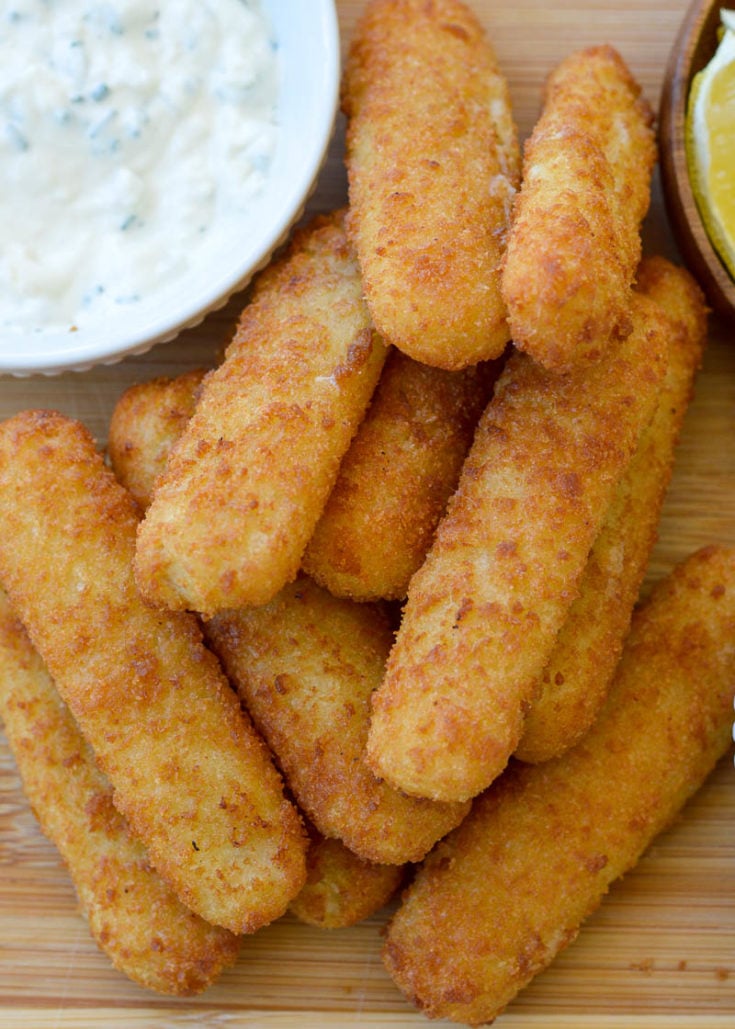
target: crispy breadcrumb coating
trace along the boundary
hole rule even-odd
[[[318,218],[296,233],[287,252],[261,275],[221,365],[205,379],[194,415],[171,453],[139,532],[135,563],[138,587],[149,602],[175,609],[185,608],[206,614],[241,605],[266,603],[297,573],[303,552],[333,485],[342,458],[367,408],[388,351],[372,327],[363,297],[360,274],[344,233],[342,213]]]
[[[313,831],[313,838],[307,857],[307,882],[290,905],[290,911],[303,922],[324,929],[342,928],[354,925],[375,913],[387,904],[400,888],[406,873],[402,866],[377,864],[366,861],[354,854],[338,840],[325,838]]]
[[[349,231],[357,249],[367,299],[375,324],[386,340],[421,362],[453,371],[501,354],[509,338],[505,307],[500,294],[500,271],[513,195],[519,184],[520,152],[506,83],[481,25],[467,7],[456,0],[372,0],[366,6],[347,57],[343,88],[343,107],[347,115],[346,148],[350,206]]]
[[[502,276],[502,288],[514,343],[549,369],[565,370],[585,360],[598,359],[614,335],[629,332],[631,288],[641,253],[640,226],[649,206],[651,173],[656,159],[653,113],[620,55],[610,46],[597,46],[577,52],[562,62],[548,79],[542,115],[525,146],[522,189],[517,194]]]
[[[410,578],[422,563],[449,498],[456,485],[480,415],[489,398],[493,381],[499,372],[499,361],[451,373],[424,365],[395,350],[389,356],[369,410],[342,463],[337,480],[301,563],[306,572],[334,595],[366,600],[405,598]]]
[[[142,511],[148,507],[156,481],[164,470],[171,448],[181,435],[195,409],[198,392],[205,374],[204,370],[194,370],[172,378],[160,377],[129,386],[119,398],[113,410],[108,430],[107,453],[117,478],[133,496]]]

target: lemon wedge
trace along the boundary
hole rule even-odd
[[[731,276],[735,279],[735,10],[721,10],[723,32],[716,53],[706,67],[696,74],[692,82],[687,112],[685,146],[689,173],[695,198],[707,233]]]

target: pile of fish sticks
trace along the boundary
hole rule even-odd
[[[479,21],[459,0],[369,0],[347,56],[343,85],[349,205],[309,221],[256,281],[227,350],[215,369],[136,384],[116,404],[104,455],[83,425],[53,411],[25,411],[0,424],[0,712],[33,810],[68,865],[92,932],[118,968],[144,986],[167,993],[198,993],[235,961],[240,938],[290,911],[324,928],[354,924],[404,890],[387,930],[383,960],[399,988],[429,1015],[475,1025],[491,1021],[575,936],[585,918],[707,777],[730,740],[735,662],[735,551],[715,544],[691,556],[636,606],[706,336],[706,305],[690,274],[659,256],[640,257],[656,147],[652,112],[620,55],[605,44],[573,54],[550,73],[538,122],[521,153],[505,80]]]

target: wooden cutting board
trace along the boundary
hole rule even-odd
[[[245,941],[238,965],[202,998],[178,1002],[148,994],[119,975],[97,949],[76,909],[73,891],[51,845],[40,834],[23,797],[4,739],[0,738],[0,1026],[15,1029],[127,1027],[373,1027],[400,1029],[426,1024],[393,987],[380,962],[381,931],[389,911],[347,931],[323,932],[305,927],[289,916]],[[653,846],[635,871],[616,885],[600,911],[589,920],[579,939],[517,999],[497,1025],[533,1029],[716,1029],[735,1027],[735,773],[729,755],[672,829]],[[521,135],[527,135],[537,115],[542,79],[558,60],[580,46],[605,41],[617,46],[656,107],[667,55],[685,8],[684,0],[626,0],[620,4],[530,0],[471,0],[490,33],[509,80]],[[735,545],[735,329],[712,323],[709,350],[679,448],[676,468],[647,582],[652,582],[694,548],[715,540]],[[130,382],[213,363],[242,302],[238,299],[182,338],[115,366],[52,378],[0,379],[0,418],[27,407],[53,407],[84,420],[102,443],[115,399]],[[346,199],[340,125],[311,208],[332,208]],[[645,233],[646,250],[676,257],[657,186]],[[361,0],[339,0],[343,40],[348,40],[362,6]]]

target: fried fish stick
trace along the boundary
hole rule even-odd
[[[440,837],[458,824],[470,806],[465,803],[442,804],[402,794],[374,776],[363,760],[369,717],[370,694],[381,680],[392,637],[391,627],[378,608],[335,598],[302,576],[266,606],[222,613],[206,624],[206,633],[255,723],[272,750],[298,804],[322,836],[339,839],[363,860],[392,865],[420,860]]]
[[[567,369],[581,361],[598,358],[613,334],[629,331],[630,292],[641,253],[640,226],[649,206],[651,174],[656,157],[653,114],[623,60],[611,46],[601,46],[579,51],[562,62],[548,80],[542,114],[524,150],[523,185],[517,195],[502,276],[502,288],[514,343],[549,369]]]
[[[109,457],[117,478],[130,492],[143,511],[148,507],[155,483],[164,470],[171,448],[181,435],[195,409],[198,392],[205,374],[204,370],[194,370],[173,378],[161,377],[130,386],[117,401],[110,422],[107,448]]]
[[[139,533],[135,563],[138,587],[149,602],[174,609],[188,608],[209,615],[221,609],[268,602],[297,573],[303,553],[336,478],[339,464],[369,403],[387,352],[372,326],[363,298],[360,274],[344,234],[342,213],[320,218],[296,234],[286,255],[260,277],[251,303],[245,309],[222,364],[205,380],[196,410],[171,454]]]
[[[151,501],[156,483],[164,470],[171,450],[181,436],[195,408],[199,389],[206,373],[202,371],[193,371],[174,377],[159,377],[132,385],[123,392],[114,407],[108,428],[107,455],[116,478],[133,496],[142,512],[146,511]]]
[[[519,184],[520,154],[507,85],[480,24],[465,5],[455,0],[370,0],[348,53],[343,88],[343,107],[347,116],[346,151],[350,204],[349,231],[357,249],[368,303],[376,326],[385,338],[410,356],[429,365],[455,370],[501,354],[510,337],[500,289],[500,270],[513,196]]]
[[[382,684],[374,695],[367,761],[376,774],[406,792],[445,801],[466,799],[479,793],[502,771],[521,736],[524,713],[532,699],[572,601],[576,597],[589,552],[600,529],[618,481],[637,446],[641,432],[652,417],[665,366],[668,327],[661,309],[646,297],[635,296],[635,329],[613,352],[576,375],[550,374],[524,354],[512,355],[479,424],[475,440],[426,561],[412,579],[401,624]]]
[[[571,607],[543,677],[541,691],[531,706],[515,756],[525,761],[538,762],[558,756],[576,743],[589,728],[602,704],[617,663],[656,534],[663,499],[671,474],[677,437],[692,393],[694,377],[700,364],[706,333],[706,310],[701,292],[690,275],[661,258],[645,259],[638,274],[639,288],[662,306],[670,321],[668,368],[654,418],[644,432],[636,452],[618,486],[604,524],[590,555],[578,597]]]
[[[147,850],[154,866],[185,904],[208,921],[236,932],[248,932],[281,915],[305,879],[305,841],[299,817],[283,795],[282,784],[263,743],[249,723],[213,655],[205,648],[194,616],[153,610],[143,603],[133,582],[132,561],[138,517],[135,503],[107,469],[88,432],[81,424],[56,413],[27,411],[0,424],[0,580],[55,683],[113,787],[115,803]]]
[[[190,995],[203,991],[236,959],[240,940],[226,929],[213,927],[187,909],[151,867],[145,849],[133,836],[113,804],[111,786],[96,766],[95,759],[6,598],[0,589],[0,716],[21,776],[24,791],[43,830],[58,849],[72,877],[81,907],[96,941],[118,969],[141,985],[165,994]]]
[[[351,597],[358,600],[404,599],[410,578],[423,561],[438,522],[457,483],[479,417],[486,404],[500,364],[496,362],[453,373],[423,365],[395,350],[389,357],[367,414],[343,461],[337,481],[301,563],[307,573],[336,596]]]
[[[307,857],[308,881],[290,905],[290,910],[300,920],[315,927],[327,929],[344,928],[356,924],[378,911],[390,901],[402,884],[405,872],[402,866],[376,864],[365,861],[353,853],[339,841],[322,837],[315,832]]]
[[[383,959],[398,985],[427,1015],[475,1025],[493,1020],[523,987],[575,938],[583,921],[599,905],[611,884],[633,866],[657,834],[668,827],[686,800],[699,788],[730,742],[735,678],[735,550],[713,547],[695,554],[658,585],[646,606],[637,612],[606,706],[586,738],[559,759],[535,766],[516,765],[478,800],[463,825],[438,846],[426,862],[389,927]]]

